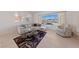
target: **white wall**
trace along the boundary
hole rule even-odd
[[[66,23],[72,25],[73,29],[72,29],[76,34],[79,33],[79,11],[67,11],[66,14]]]
[[[17,13],[17,12],[18,11],[0,11],[0,35],[1,35],[5,33],[13,33],[17,31],[16,29],[17,23],[15,23],[15,13]],[[23,11],[19,12],[21,11],[18,12],[22,17],[23,16],[28,16],[26,15],[30,13]]]

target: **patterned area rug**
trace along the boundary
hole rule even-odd
[[[15,43],[16,43],[19,48],[36,48],[37,46],[44,37],[46,33],[46,32],[38,30],[34,31],[31,31],[24,34],[18,37],[14,38]]]

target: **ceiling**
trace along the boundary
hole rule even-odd
[[[29,11],[27,12],[34,13],[38,13],[43,11]]]
[[[49,12],[58,12],[56,11],[28,11],[28,12],[33,14],[38,13]]]

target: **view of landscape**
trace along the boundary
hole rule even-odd
[[[50,24],[57,23],[58,23],[58,13],[52,13],[50,14],[49,14],[41,16],[43,24],[44,23]]]

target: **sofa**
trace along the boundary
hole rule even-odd
[[[22,24],[18,26],[18,34],[22,34],[27,32],[30,31],[37,30],[41,30],[41,25],[39,24]]]
[[[57,27],[56,32],[57,34],[63,37],[67,38],[68,37],[72,37],[73,31],[72,33],[72,29],[70,25],[61,25]]]

